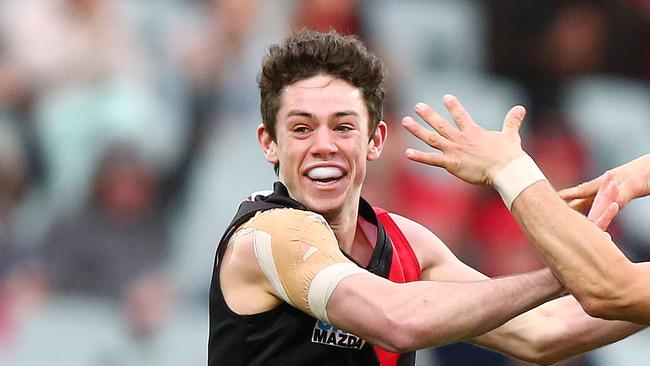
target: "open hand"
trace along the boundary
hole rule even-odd
[[[457,129],[427,105],[423,103],[418,103],[415,109],[416,113],[436,131],[426,129],[409,116],[405,117],[402,122],[403,126],[413,135],[441,153],[433,152],[424,152],[413,149],[406,149],[406,155],[408,159],[422,163],[443,168],[459,178],[474,184],[492,185],[494,175],[512,161],[525,153],[521,147],[521,139],[519,135],[519,130],[526,111],[522,106],[515,106],[507,114],[504,120],[502,131],[487,131],[473,121],[470,115],[465,110],[458,99],[451,95],[445,95],[442,101],[450,113]]]

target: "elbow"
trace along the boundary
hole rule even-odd
[[[622,282],[604,281],[597,286],[593,286],[585,292],[581,294],[576,293],[575,296],[585,312],[592,317],[610,320],[621,319],[629,310],[632,305],[630,302],[631,297],[628,290],[628,286]]]
[[[568,357],[566,350],[566,342],[562,335],[568,333],[568,328],[570,325],[551,320],[548,316],[547,321],[544,327],[536,327],[523,334],[519,344],[513,351],[509,353],[511,356],[523,361],[538,365],[552,365]]]
[[[608,272],[606,276],[598,276],[598,278],[587,281],[579,288],[571,291],[582,307],[587,314],[593,317],[611,320],[619,319],[630,311],[633,306],[631,302],[634,297],[634,286],[632,281],[636,278],[631,271],[627,270],[630,263],[625,260],[624,261],[612,264],[611,268],[618,269],[616,273]]]
[[[417,348],[413,347],[413,341],[407,336],[390,336],[381,346],[384,350],[395,353],[406,353],[417,350]]]
[[[637,306],[634,302],[640,289],[638,285],[634,283],[635,276],[622,276],[618,278],[613,277],[608,280],[603,281],[599,286],[592,286],[591,290],[576,297],[585,312],[589,315],[593,317],[609,320],[634,320],[629,318]]]
[[[607,320],[623,320],[636,321],[632,315],[633,304],[629,302],[629,298],[621,295],[622,296],[597,296],[578,299],[585,313],[595,318],[599,318]]]
[[[523,354],[516,357],[523,361],[537,365],[552,365],[566,358],[566,357],[550,349],[536,346],[530,348]]]
[[[533,355],[529,359],[523,360],[537,365],[552,365],[557,363],[565,359],[567,357],[555,352],[541,349],[537,349]]]
[[[544,339],[540,337],[531,337],[528,341],[525,347],[519,350],[520,353],[511,355],[518,359],[536,365],[551,365],[561,360],[553,350],[554,348]]]
[[[613,319],[615,316],[615,314],[620,314],[620,312],[616,310],[616,306],[614,306],[613,302],[609,299],[596,296],[589,297],[585,297],[578,299],[584,311],[589,315],[596,318],[609,319]]]
[[[395,311],[385,315],[384,320],[386,333],[381,342],[380,346],[388,351],[396,353],[407,353],[422,348],[426,345],[423,341],[427,338],[421,322],[417,321],[416,317],[406,311]]]

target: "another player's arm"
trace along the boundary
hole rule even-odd
[[[585,313],[581,306],[572,295],[548,302],[511,320],[500,327],[483,335],[473,338],[469,342],[504,353],[516,358],[539,364],[552,364],[572,356],[595,349],[622,339],[644,328],[641,324],[622,321],[612,321],[592,317]]]
[[[518,316],[499,327],[480,336],[465,340],[523,360],[539,364],[549,364],[574,355],[614,342],[643,328],[641,325],[619,321],[610,321],[594,318],[586,314],[577,301],[570,295],[549,302]],[[422,265],[422,279],[441,281],[478,281],[488,277],[463,263],[429,230],[414,222],[397,215],[392,215],[395,221],[406,234]]]
[[[569,208],[546,181],[531,183],[544,177],[521,148],[521,142],[518,132],[525,114],[523,107],[515,107],[506,115],[502,131],[486,131],[474,122],[455,97],[446,95],[444,102],[458,128],[454,127],[425,104],[415,110],[436,132],[428,131],[408,117],[404,119],[404,126],[417,137],[442,153],[425,153],[409,149],[408,157],[416,161],[445,168],[451,173],[468,182],[494,186],[502,195],[524,230],[541,253],[546,263],[589,313],[604,318],[630,320],[645,325],[650,324],[650,275],[649,264],[632,264],[611,241],[610,237],[583,216]]]
[[[547,263],[580,302],[587,313],[597,317],[632,321],[650,326],[650,263],[631,263],[612,241],[610,236],[602,231],[578,212],[570,210],[546,181],[540,181],[525,189],[513,203],[513,214],[522,227],[541,253]]]
[[[247,241],[253,247],[254,257],[249,259],[258,263],[260,268],[258,278],[263,278],[266,284],[260,284],[253,275],[249,277],[256,289],[267,289],[270,297],[280,299],[317,318],[362,337],[371,343],[391,351],[402,352],[443,344],[478,335],[498,326],[520,313],[564,291],[549,270],[519,276],[491,280],[482,278],[472,282],[459,283],[430,281],[405,284],[396,284],[363,270],[348,260],[340,251],[334,234],[321,217],[309,212],[294,210],[271,210],[260,214],[245,225]]]

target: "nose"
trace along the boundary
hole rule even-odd
[[[322,157],[326,157],[336,152],[338,149],[334,139],[333,131],[327,128],[318,128],[313,135],[313,139],[310,151],[314,155]]]

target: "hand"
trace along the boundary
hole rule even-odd
[[[616,168],[590,181],[559,191],[560,196],[565,200],[569,201],[569,205],[573,208],[584,212],[591,206],[600,187],[603,186],[607,175],[611,175],[612,179],[618,184],[618,194],[615,200],[618,204],[619,208],[622,208],[632,199],[650,194],[650,155],[645,155]]]
[[[605,174],[603,184],[599,187],[588,215],[589,220],[596,224],[601,230],[605,231],[613,219],[619,211],[619,204],[615,201],[619,194],[618,184],[613,179],[611,174]]]
[[[492,185],[492,177],[509,163],[525,153],[521,147],[521,140],[518,132],[526,112],[522,106],[515,106],[507,114],[504,120],[502,131],[487,131],[475,123],[462,106],[457,98],[451,95],[445,95],[442,101],[450,113],[458,130],[424,103],[418,103],[415,109],[416,113],[436,131],[431,131],[418,124],[413,118],[406,116],[402,122],[403,126],[416,137],[435,149],[439,150],[442,154],[434,152],[428,153],[407,148],[406,155],[408,159],[434,166],[442,167],[459,178],[474,184]]]

